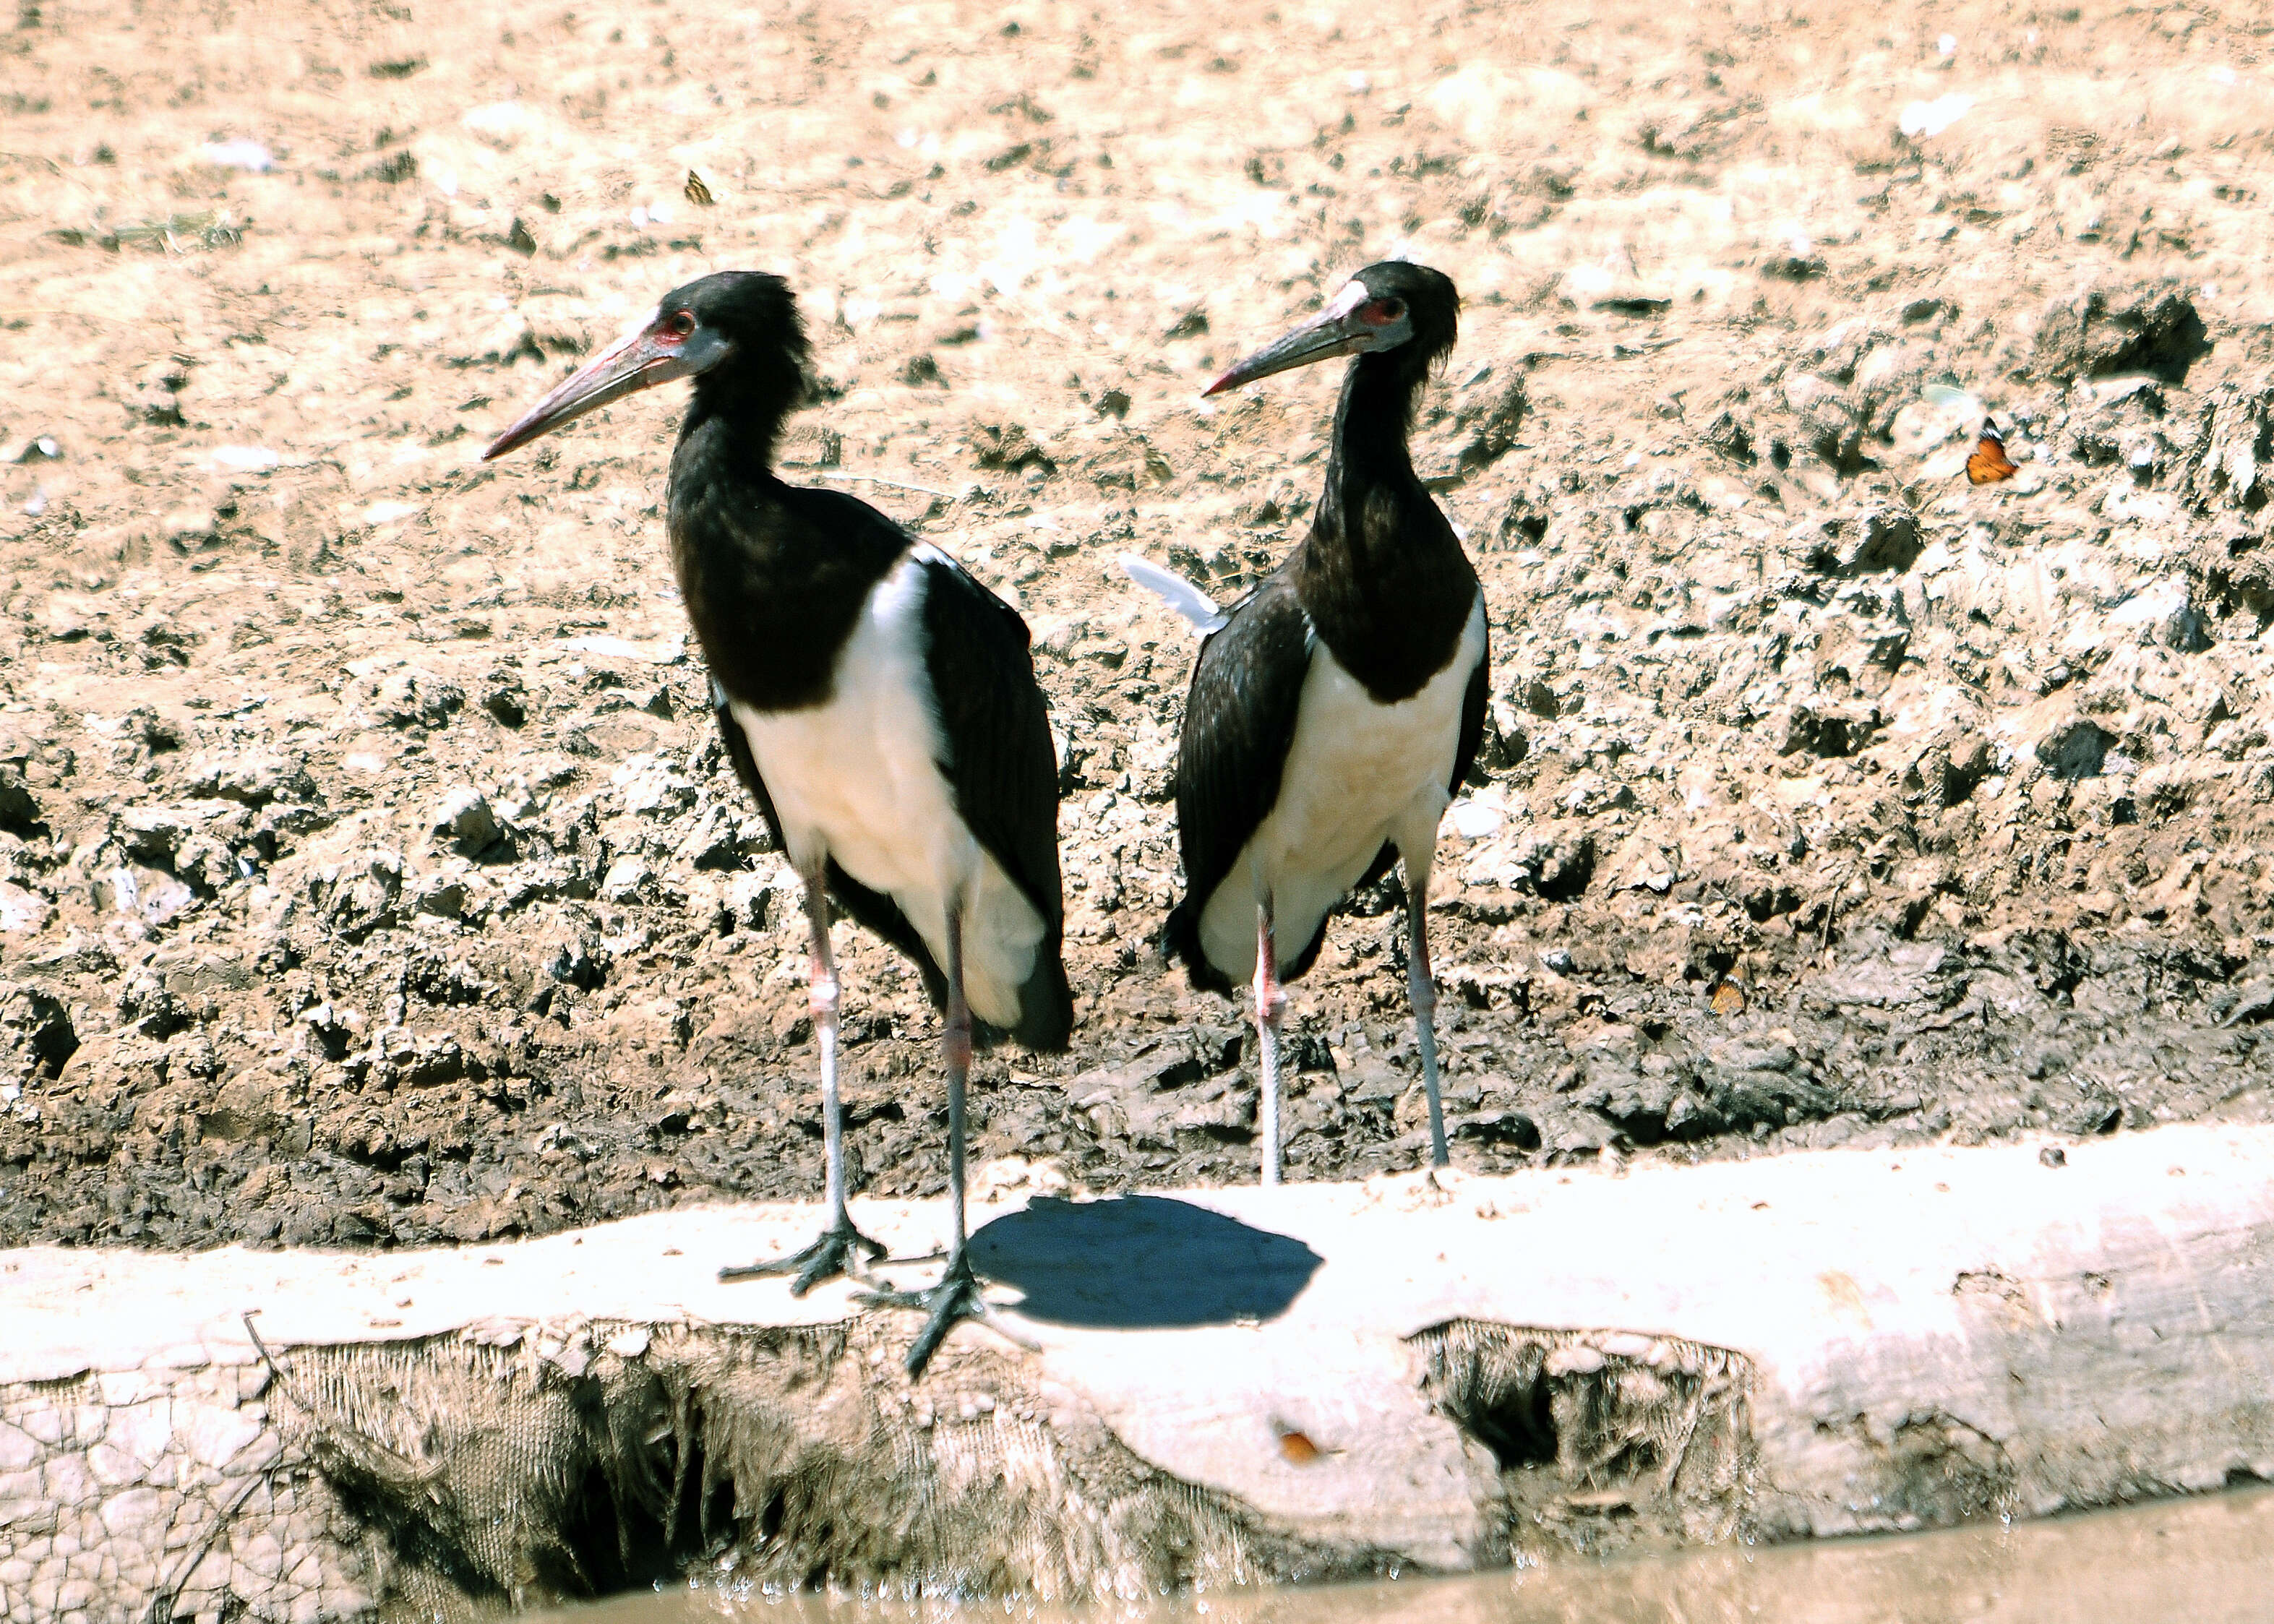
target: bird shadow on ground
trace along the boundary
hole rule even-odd
[[[1028,1319],[1073,1326],[1140,1329],[1205,1326],[1275,1318],[1292,1303],[1324,1260],[1305,1244],[1187,1202],[1162,1197],[1136,1195],[1081,1202],[1047,1197],[985,1225],[969,1238],[970,1261],[983,1277],[1025,1293],[1016,1311]]]

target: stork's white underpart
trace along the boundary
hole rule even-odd
[[[1455,657],[1419,694],[1395,704],[1382,705],[1315,638],[1278,799],[1201,914],[1201,942],[1209,959],[1236,984],[1252,981],[1256,959],[1256,906],[1268,895],[1273,903],[1277,947],[1284,966],[1295,959],[1386,842],[1405,853],[1430,852],[1446,805],[1466,692],[1487,637],[1481,593]]]
[[[874,589],[839,658],[834,696],[824,705],[794,711],[762,712],[736,701],[731,706],[776,808],[791,861],[803,873],[826,856],[858,882],[894,899],[944,969],[946,962],[945,909],[955,896],[966,897],[965,974],[969,1005],[981,1019],[1005,1029],[1019,1024],[1020,989],[1031,974],[1045,927],[1039,914],[970,832],[939,764],[947,756],[928,668],[923,605],[931,564],[947,562],[935,549],[918,547]]]

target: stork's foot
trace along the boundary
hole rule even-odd
[[[815,1284],[840,1276],[865,1280],[869,1278],[865,1262],[884,1257],[887,1248],[857,1230],[847,1218],[840,1218],[812,1244],[796,1254],[767,1262],[720,1268],[719,1277],[723,1282],[794,1274],[792,1294],[802,1297]]]
[[[1035,1345],[1005,1324],[997,1310],[985,1299],[967,1256],[959,1252],[938,1284],[926,1290],[881,1290],[859,1293],[855,1299],[864,1305],[902,1308],[924,1312],[926,1321],[906,1357],[906,1366],[912,1380],[919,1378],[952,1327],[962,1320],[981,1321],[1018,1345],[1030,1349]]]

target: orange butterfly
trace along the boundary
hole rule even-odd
[[[2004,440],[1992,418],[1984,418],[1977,446],[1966,460],[1965,470],[1970,484],[1977,485],[2002,482],[2011,478],[2018,472],[2018,467],[2007,455]]]

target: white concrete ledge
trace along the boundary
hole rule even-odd
[[[1170,1581],[1480,1565],[1574,1528],[1795,1538],[2057,1510],[2274,1473],[2274,1131],[2194,1124],[2076,1145],[1811,1154],[1734,1163],[1200,1192],[981,1209],[975,1255],[1035,1350],[966,1327],[913,1388],[897,1366],[909,1319],[857,1309],[841,1283],[794,1300],[781,1282],[720,1284],[716,1268],[801,1245],[817,1223],[812,1208],[687,1209],[524,1243],[411,1253],[215,1252],[191,1257],[36,1248],[0,1254],[0,1610],[11,1620],[139,1617],[171,1585],[182,1617],[234,1595],[266,1616],[355,1616],[383,1592],[434,1582],[380,1511],[414,1481],[435,1506],[450,1496],[461,1411],[584,1390],[587,1413],[654,1413],[656,1488],[635,1542],[628,1499],[605,1521],[626,1565],[696,1545],[852,1576],[890,1563],[839,1524],[921,1484],[938,1518],[894,1536],[936,1564],[1010,1587],[1085,1594],[1156,1583],[1141,1535],[1105,1530],[1085,1555],[988,1522],[987,1495],[1052,1518],[1159,1514],[1150,1485],[1184,1485],[1197,1555]],[[500,1551],[498,1591],[527,1598],[604,1583],[618,1556]],[[929,1251],[943,1233],[935,1203],[855,1202],[855,1219],[900,1253]],[[248,1312],[282,1377],[280,1390],[245,1330]],[[573,1547],[601,1523],[527,1538]]]

